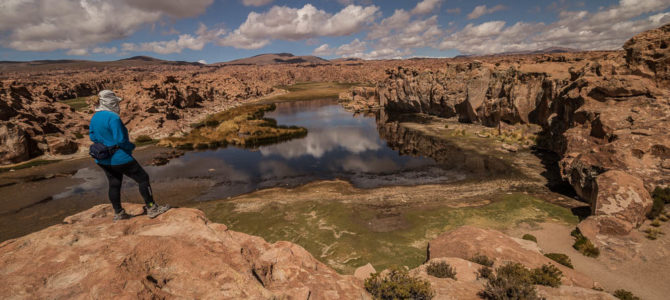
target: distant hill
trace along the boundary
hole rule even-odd
[[[0,61],[0,72],[40,71],[47,71],[60,69],[65,70],[92,68],[121,67],[138,67],[156,65],[194,65],[201,66],[202,64],[196,62],[174,61],[163,60],[147,56],[136,56],[128,58],[112,61],[67,60],[46,60],[24,61]]]
[[[564,47],[551,47],[546,49],[536,50],[523,51],[505,52],[498,53],[483,55],[462,55],[456,56],[457,58],[464,57],[469,57],[492,56],[516,55],[540,54],[564,53],[577,52],[583,52],[584,50],[577,49]]]
[[[277,53],[275,54],[262,54],[246,58],[238,59],[226,62],[217,63],[213,65],[261,65],[284,64],[297,64],[301,63],[314,64],[328,64],[331,62],[320,57],[312,56],[296,56],[292,54],[288,53]]]

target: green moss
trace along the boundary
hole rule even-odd
[[[307,135],[307,129],[294,126],[278,126],[275,120],[263,117],[265,113],[276,108],[275,104],[266,104],[262,105],[244,105],[208,116],[203,121],[190,125],[194,128],[186,137],[173,137],[162,139],[158,144],[185,150],[213,148],[214,144],[220,146],[232,145],[249,148],[254,148],[264,145],[297,138],[301,138]]]
[[[376,299],[432,299],[434,295],[430,282],[410,275],[406,268],[400,267],[394,267],[389,270],[388,274],[382,275],[378,273],[372,274],[371,277],[365,280],[365,289]]]
[[[522,238],[522,239],[532,241],[536,243],[537,243],[537,238],[534,236],[530,234],[524,234]]]
[[[17,170],[29,168],[37,166],[45,165],[58,162],[62,160],[46,160],[38,159],[25,163],[21,164],[11,167],[1,167],[0,169],[0,173],[9,171],[13,169],[13,170]]]
[[[146,135],[140,135],[135,139],[134,144],[137,146],[142,146],[154,144],[158,142],[159,140],[152,139],[150,136]]]
[[[443,232],[465,225],[472,225],[486,228],[503,229],[524,222],[541,222],[548,219],[553,219],[575,225],[579,221],[569,210],[523,194],[505,195],[496,202],[483,206],[456,208],[444,206],[434,207],[403,207],[402,213],[393,217],[395,225],[391,228],[377,228],[371,225],[381,218],[388,218],[387,208],[382,205],[370,205],[354,203],[344,203],[322,199],[284,204],[269,200],[267,202],[226,200],[210,202],[198,205],[207,215],[210,220],[228,225],[231,229],[262,237],[271,242],[286,240],[299,244],[317,258],[340,272],[351,273],[356,267],[369,262],[376,267],[385,268],[395,264],[405,265],[413,268],[425,262],[425,251],[428,241]]]
[[[570,257],[564,254],[558,253],[546,253],[545,256],[565,266],[570,268],[574,268],[571,262],[571,261]]]
[[[72,108],[77,111],[82,111],[86,110],[89,106],[88,102],[87,101],[88,97],[79,97],[71,99],[65,100],[60,101],[68,105]]]

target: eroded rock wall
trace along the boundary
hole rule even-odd
[[[609,171],[622,171],[611,173],[600,181],[622,186],[638,179],[647,191],[670,183],[670,134],[667,128],[670,124],[670,87],[668,83],[670,24],[658,29],[643,33],[633,38],[625,44],[625,52],[600,52],[528,57],[513,61],[508,58],[489,57],[476,61],[452,63],[439,70],[422,71],[414,68],[399,68],[388,71],[388,78],[377,86],[380,104],[388,110],[424,113],[446,117],[458,117],[460,121],[478,123],[488,126],[496,126],[500,121],[508,123],[536,123],[544,128],[538,145],[547,148],[561,155],[560,168],[563,178],[571,184],[579,196],[592,204],[594,213],[605,214],[597,199],[629,198],[619,194],[619,189],[596,188],[599,178]],[[624,233],[640,223],[649,206],[645,199],[645,205],[628,205],[626,200],[616,204],[616,218],[622,222],[619,229],[609,231]],[[648,195],[639,196],[648,200]]]

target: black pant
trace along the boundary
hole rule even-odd
[[[148,174],[145,171],[135,159],[134,161],[121,165],[106,165],[98,164],[104,171],[107,177],[109,185],[109,198],[116,213],[120,213],[123,209],[121,205],[120,195],[121,191],[123,176],[126,175],[139,184],[139,191],[148,207],[152,206],[154,202]]]

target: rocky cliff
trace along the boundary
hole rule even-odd
[[[363,286],[363,280],[375,271],[370,265],[357,270],[356,276],[339,274],[313,257],[304,248],[289,242],[268,243],[261,238],[229,230],[225,225],[209,222],[201,211],[187,208],[173,209],[155,219],[140,215],[127,220],[113,222],[111,205],[98,205],[88,210],[66,218],[63,223],[23,237],[0,243],[0,299],[9,296],[13,299],[79,299],[83,298],[106,299],[154,299],[158,298],[219,299],[371,299]],[[573,270],[561,266],[544,257],[538,248],[529,242],[511,238],[499,232],[471,227],[463,227],[438,237],[430,243],[429,254],[431,261],[444,260],[457,270],[457,278],[437,278],[426,274],[426,264],[411,271],[414,275],[429,281],[437,299],[477,299],[477,293],[485,287],[485,281],[476,275],[481,265],[462,259],[484,250],[494,260],[497,267],[507,261],[519,262],[530,268],[543,264],[556,264],[564,273],[563,285],[557,288],[537,287],[539,294],[547,298],[576,299],[614,299],[608,294],[591,290],[593,280]],[[131,214],[142,212],[141,205],[126,203],[126,208]],[[486,249],[502,249],[500,252]]]
[[[459,121],[495,126],[500,122],[511,123],[534,123],[542,126],[543,130],[539,144],[561,155],[560,168],[563,178],[570,183],[581,198],[591,203],[593,216],[604,222],[606,218],[597,216],[615,216],[616,222],[607,222],[605,231],[625,233],[642,222],[644,214],[651,208],[651,198],[648,191],[670,182],[670,135],[666,129],[670,124],[670,86],[668,82],[670,55],[667,44],[670,39],[670,23],[660,28],[643,33],[633,38],[624,45],[625,51],[578,53],[507,58],[487,57],[474,61],[449,63],[445,68],[427,71],[401,67],[387,71],[388,78],[377,86],[377,92],[373,95],[386,110],[423,113],[446,117],[458,117]]]

